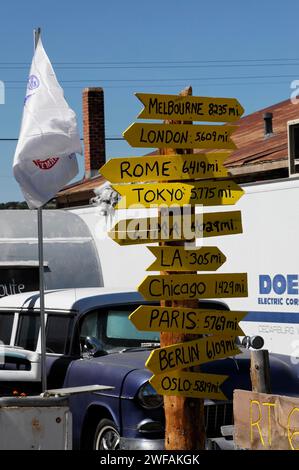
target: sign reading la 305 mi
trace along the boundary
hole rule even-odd
[[[188,148],[221,149],[236,149],[236,146],[230,138],[231,134],[236,130],[236,126],[218,125],[199,125],[177,124],[134,123],[122,134],[124,138],[132,147],[153,148],[173,148],[184,149]]]
[[[233,122],[239,119],[245,111],[236,98],[225,98],[205,97],[173,95],[148,94],[144,93],[136,93],[136,97],[142,102],[144,108],[138,116],[138,118],[147,119],[168,119],[194,121]]]
[[[224,160],[229,157],[230,152],[212,153],[207,154],[189,155],[168,155],[166,156],[160,155],[137,157],[114,158],[109,160],[105,165],[101,167],[100,172],[107,180],[113,183],[125,183],[147,181],[159,181],[214,178],[226,177],[228,173],[223,164]]]
[[[145,365],[154,374],[159,374],[174,370],[181,369],[201,364],[222,358],[235,355],[241,352],[236,346],[234,341],[234,337],[229,337],[225,336],[221,337],[213,336],[202,339],[180,343],[169,346],[152,351]]]
[[[218,298],[248,297],[247,284],[247,273],[226,273],[224,274],[183,274],[147,276],[142,283],[138,286],[138,290],[146,300],[156,300],[163,299],[167,300],[176,299]]]
[[[238,323],[246,316],[247,312],[233,311],[225,311],[202,309],[195,309],[183,307],[164,307],[145,305],[141,305],[135,311],[130,314],[129,318],[137,329],[141,331],[154,331],[178,333],[203,334],[214,334],[219,335],[223,333],[227,335],[233,334],[237,336],[246,336]]]
[[[193,372],[185,372],[178,370],[179,371],[169,372],[165,374],[161,374],[152,376],[149,382],[157,392],[162,395],[175,396],[182,396],[198,398],[206,398],[222,400],[226,400],[227,398],[220,389],[220,385],[229,377],[224,375],[208,374],[204,374]]]
[[[129,208],[133,205],[140,204],[145,207],[155,207],[175,204],[181,206],[188,204],[194,205],[201,204],[206,206],[223,205],[233,205],[242,197],[244,193],[243,189],[232,180],[224,180],[210,181],[206,180],[202,182],[195,181],[191,184],[179,183],[157,183],[143,184],[121,185],[113,185],[112,188],[125,198],[119,202],[115,209],[125,208]]]
[[[157,247],[147,247],[157,258],[147,269],[147,271],[215,271],[225,263],[226,259],[225,255],[216,247],[205,247],[186,249],[184,247],[174,246],[161,246]]]

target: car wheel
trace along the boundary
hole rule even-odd
[[[119,450],[120,435],[114,422],[107,419],[102,419],[99,423],[96,429],[94,437],[93,450]]]

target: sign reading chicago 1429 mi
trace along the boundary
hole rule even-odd
[[[247,273],[226,273],[224,274],[186,274],[156,275],[147,276],[142,283],[138,286],[138,290],[146,300],[158,300],[163,299],[167,300],[176,299],[220,298],[248,297],[247,284]]]

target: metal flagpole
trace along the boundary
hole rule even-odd
[[[41,336],[40,334],[41,342],[40,340],[41,348],[41,370],[42,392],[45,392],[47,389],[47,382],[46,359],[46,346],[45,323],[45,313],[44,290],[44,269],[43,246],[43,226],[42,211],[42,207],[37,209],[38,235],[38,245],[39,267],[39,279],[40,301],[40,326]],[[38,28],[34,30],[34,50],[36,49],[39,38],[42,30]]]

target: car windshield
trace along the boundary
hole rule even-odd
[[[84,345],[84,341],[87,336],[95,338],[99,341],[103,349],[107,351],[120,350],[126,348],[139,348],[150,344],[155,346],[160,341],[159,332],[154,332],[138,331],[128,317],[136,308],[135,304],[131,306],[117,307],[106,308],[87,313],[81,322],[80,335],[81,346]]]
[[[106,339],[111,341],[114,340],[122,343],[123,341],[128,342],[132,341],[136,342],[136,345],[140,345],[140,343],[149,342],[158,342],[160,341],[158,332],[149,332],[141,331],[137,330],[133,324],[128,317],[131,312],[125,311],[113,310],[109,310],[107,314],[106,331]]]
[[[1,312],[0,315],[0,342],[4,344],[9,345],[10,343],[11,336],[14,317],[14,313],[10,312]]]

